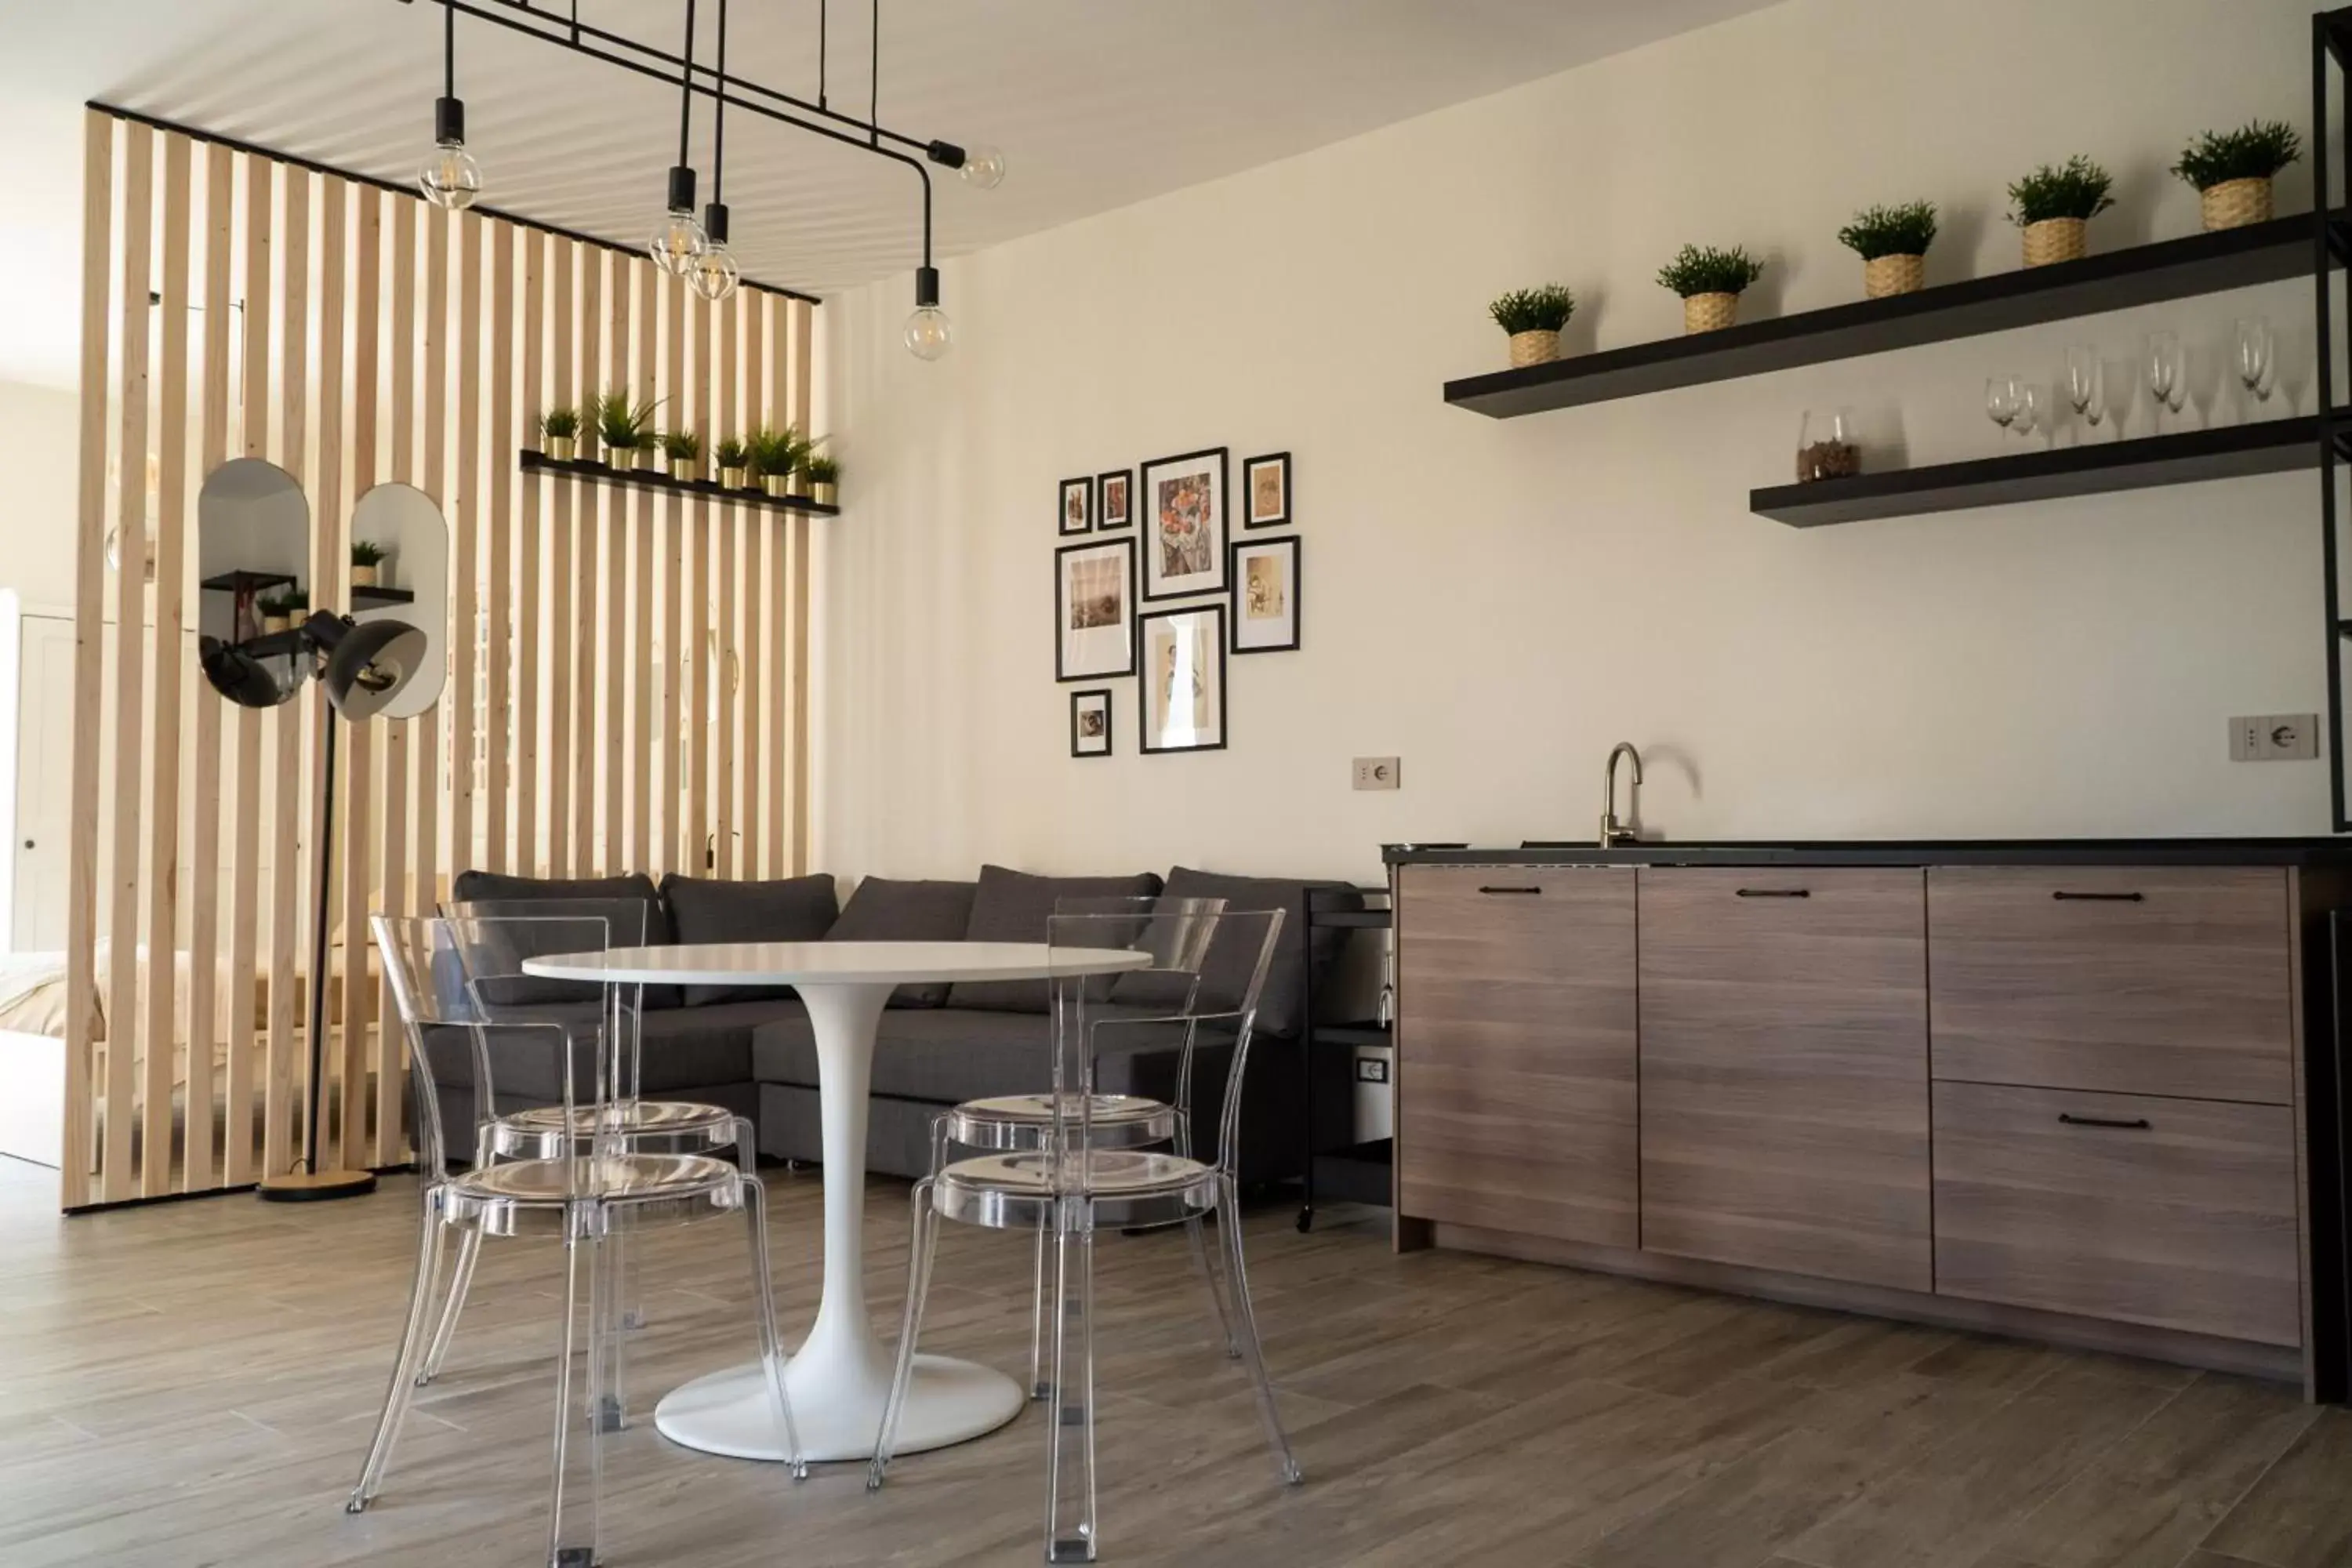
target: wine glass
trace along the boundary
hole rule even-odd
[[[2270,324],[2264,316],[2241,318],[2236,323],[2235,365],[2242,384],[2261,402],[2266,403],[2273,390],[2269,379],[2273,365],[2273,345]]]
[[[2079,345],[2068,348],[2066,359],[2066,384],[2069,399],[2076,414],[2095,428],[2102,424],[2105,412],[2104,395],[2104,366],[2098,349],[2090,345]]]
[[[2178,416],[2182,410],[2186,395],[2186,378],[2180,342],[2176,331],[2161,331],[2150,333],[2147,341],[2145,363],[2149,388],[2156,402],[2156,423],[2160,433],[2166,412]]]
[[[2004,433],[2011,427],[2022,406],[2022,388],[2017,376],[1998,375],[1989,378],[1986,384],[1985,400],[1987,414]]]
[[[2021,384],[2019,411],[2013,426],[2021,437],[2029,438],[2039,431],[2052,430],[2053,422],[2040,387],[2030,383]]]

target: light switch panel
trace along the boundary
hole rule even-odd
[[[2238,717],[2231,720],[2231,756],[2232,761],[2254,761],[2316,760],[2318,753],[2319,717],[2314,713]]]
[[[1400,759],[1396,757],[1355,758],[1353,762],[1352,786],[1357,791],[1397,790],[1401,787]]]

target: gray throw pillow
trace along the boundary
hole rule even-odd
[[[972,909],[977,884],[970,882],[891,879],[870,876],[859,882],[838,919],[824,934],[824,941],[951,942],[962,940]],[[895,990],[889,1006],[904,1008],[941,1006],[948,996],[949,985],[939,983],[904,984]]]
[[[618,919],[610,921],[612,947],[669,945],[675,939],[652,879],[641,873],[597,879],[543,879],[468,869],[459,873],[453,882],[451,904],[504,905],[579,901],[633,902],[643,905],[643,937],[622,928]],[[650,985],[644,988],[641,1005],[648,1010],[680,1006],[683,995],[677,985]]]
[[[1151,899],[1161,891],[1160,879],[1153,873],[1108,878],[1058,878],[1031,875],[988,864],[983,866],[964,940],[977,942],[1043,943],[1048,940],[1048,921],[1058,900],[1066,899]],[[1051,1011],[1051,989],[1046,980],[958,983],[950,994],[947,1005],[956,1008],[1045,1014]],[[1089,986],[1097,1000],[1109,997],[1112,986],[1107,982]]]
[[[1347,887],[1345,883],[1223,875],[1178,867],[1169,874],[1162,900],[1222,898],[1229,913],[1282,909],[1286,913],[1260,997],[1257,1022],[1259,1032],[1286,1038],[1297,1036],[1303,1025],[1306,976],[1310,961],[1318,984],[1327,977],[1348,932],[1342,928],[1315,930],[1311,948],[1303,915],[1307,889]],[[1203,960],[1199,1005],[1204,1012],[1237,1008],[1248,984],[1263,931],[1236,930],[1218,932]],[[1145,1007],[1181,1006],[1187,984],[1176,975],[1139,973],[1120,976],[1110,994],[1113,1003]],[[1339,907],[1361,909],[1360,894],[1337,900]]]
[[[678,942],[685,943],[731,942],[798,942],[823,940],[840,912],[833,877],[826,873],[781,880],[744,881],[688,878],[672,873],[663,878],[659,889]],[[690,1007],[717,1003],[775,999],[793,995],[792,986],[723,986],[689,984],[684,988],[684,1005]]]

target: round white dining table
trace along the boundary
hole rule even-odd
[[[591,983],[795,987],[812,1022],[818,1067],[824,1181],[824,1262],[821,1303],[811,1331],[788,1363],[786,1383],[803,1455],[809,1460],[846,1460],[870,1457],[891,1380],[893,1357],[869,1324],[864,1285],[863,1209],[869,1084],[878,1022],[889,995],[899,984],[1009,980],[1106,974],[1149,965],[1148,954],[1125,949],[1055,949],[1041,943],[820,942],[816,942],[675,944],[529,959],[522,967],[532,975]],[[687,1383],[662,1398],[656,1408],[656,1429],[682,1446],[729,1457],[782,1461],[789,1457],[775,1431],[760,1366],[751,1362]],[[1013,1378],[972,1363],[928,1354],[919,1356],[897,1443],[898,1452],[919,1451],[964,1441],[999,1427],[1019,1413],[1026,1395]]]

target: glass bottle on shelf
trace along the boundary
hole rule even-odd
[[[1800,483],[1853,477],[1860,472],[1859,447],[1854,439],[1852,416],[1843,409],[1830,411],[1809,411],[1803,416],[1796,462],[1796,477]]]

